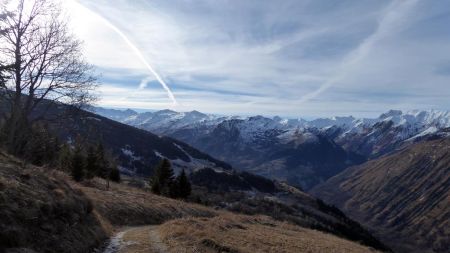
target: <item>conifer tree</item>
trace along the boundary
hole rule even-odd
[[[165,158],[164,158],[155,169],[150,183],[151,183],[152,191],[157,194],[161,194],[167,196],[168,196],[172,195],[174,179],[174,173],[169,160]]]
[[[95,176],[99,174],[99,170],[98,157],[93,147],[91,145],[88,150],[86,161],[86,178],[91,179]]]
[[[121,179],[119,168],[118,170],[117,166],[115,166],[111,169],[109,177],[111,181],[118,183],[122,180]]]
[[[67,144],[63,144],[60,149],[58,156],[57,166],[60,170],[68,172],[71,170],[72,154],[72,152],[70,148]]]
[[[177,177],[175,182],[176,188],[176,197],[185,199],[190,195],[192,190],[191,185],[187,176],[184,169],[183,169],[181,173]]]
[[[160,184],[158,180],[154,175],[152,178],[151,176],[150,183],[151,187],[151,191],[156,194],[159,195],[161,194],[161,189]]]
[[[72,157],[71,164],[71,174],[73,179],[78,182],[82,181],[84,177],[84,158],[81,152],[81,149],[77,147]]]
[[[107,159],[106,158],[105,151],[102,143],[99,143],[96,150],[97,162],[98,167],[97,172],[97,176],[104,178],[108,178],[109,172],[109,164]]]

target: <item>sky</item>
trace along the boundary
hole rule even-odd
[[[390,109],[410,110],[415,109],[450,110],[450,1],[402,0],[173,0],[64,0],[74,33],[84,42],[85,58],[96,67],[101,84],[99,105],[112,108],[171,109],[182,111],[196,110],[209,113],[251,115],[255,114],[297,117],[321,117],[350,115],[364,117],[376,116]]]

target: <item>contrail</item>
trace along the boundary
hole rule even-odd
[[[90,12],[100,18],[103,22],[120,36],[138,57],[144,65],[151,73],[157,80],[162,86],[167,93],[169,98],[171,99],[174,105],[178,104],[176,99],[173,93],[169,87],[160,76],[147,61],[141,52],[128,38],[123,32],[111,23],[106,19],[100,15],[92,11],[88,8],[79,3],[75,0],[73,1]],[[143,82],[139,85],[139,89],[143,89],[147,86],[147,82]],[[148,80],[148,78],[144,79]]]
[[[347,75],[349,68],[355,65],[367,56],[374,44],[389,33],[391,29],[395,29],[395,27],[409,10],[412,9],[419,0],[400,1],[396,0],[391,3],[386,9],[385,13],[379,21],[376,31],[368,37],[354,50],[348,54],[338,68],[338,73],[325,82],[316,90],[301,97],[298,103],[302,104],[316,97]]]

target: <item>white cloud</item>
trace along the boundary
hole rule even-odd
[[[145,58],[171,87],[180,104],[180,110],[195,109],[209,112],[226,113],[238,113],[247,112],[264,114],[305,115],[361,114],[383,111],[390,107],[409,109],[419,106],[442,109],[448,108],[450,102],[435,98],[439,95],[450,93],[448,86],[450,75],[437,75],[434,68],[450,56],[449,38],[438,40],[431,36],[425,41],[422,36],[412,34],[413,29],[421,31],[436,26],[428,21],[439,14],[439,9],[428,7],[425,1],[412,0],[404,1],[340,1],[332,4],[328,1],[261,1],[257,3],[249,1],[229,2],[224,0],[210,1],[171,1],[79,0],[83,5],[115,25],[143,52]],[[104,92],[103,104],[113,106],[115,102],[123,107],[133,107],[158,109],[172,106],[164,91],[154,85],[146,87],[148,72],[133,52],[115,32],[107,27],[98,17],[81,8],[71,8],[77,33],[85,41],[88,59],[103,70],[109,84],[104,87],[117,87],[125,79],[120,76],[130,77],[120,92]],[[145,97],[135,97],[136,90]],[[428,100],[420,99],[414,94],[420,94]],[[422,28],[415,28],[421,22]]]

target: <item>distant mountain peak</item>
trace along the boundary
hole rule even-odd
[[[402,114],[404,113],[400,110],[389,110],[388,112],[384,113],[378,118],[383,119],[390,117],[403,115]]]
[[[164,109],[162,110],[156,111],[155,114],[174,114],[178,113],[178,112],[168,109]]]

